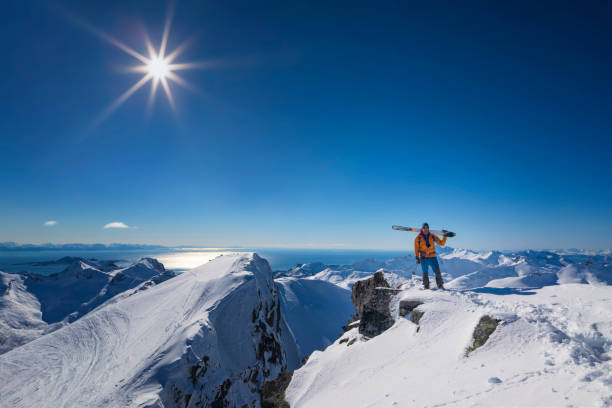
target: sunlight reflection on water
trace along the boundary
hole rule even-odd
[[[236,253],[236,251],[191,251],[187,252],[167,253],[152,256],[157,259],[163,264],[165,268],[179,271],[183,271],[197,267],[210,261],[221,255],[224,255]]]

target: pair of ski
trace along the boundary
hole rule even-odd
[[[453,237],[457,235],[453,232],[443,229],[441,230],[430,230],[430,232],[436,235],[440,235],[444,237]],[[415,232],[420,233],[421,229],[419,228],[408,227],[393,225],[391,229],[401,231]],[[447,290],[443,287],[441,288],[432,288],[427,290]],[[412,281],[414,285],[415,282],[415,273],[413,271]],[[420,290],[426,290],[423,286]],[[399,287],[403,286],[403,284]]]
[[[448,231],[444,229],[440,230],[430,230],[430,232],[436,235],[439,235],[447,237],[453,237],[457,235],[453,232]],[[395,225],[393,225],[392,228],[394,230],[403,231],[416,232],[418,233],[422,230],[419,228],[407,227]]]

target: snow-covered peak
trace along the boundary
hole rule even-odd
[[[152,278],[154,275],[165,272],[165,268],[160,262],[153,258],[142,258],[135,263],[125,268],[114,271],[114,274],[121,274],[127,277],[144,280]]]
[[[477,263],[491,265],[500,263],[500,259],[504,259],[505,262],[507,262],[509,258],[499,251],[476,251],[468,249],[457,248],[451,249],[449,247],[450,252],[440,254],[440,258],[449,260],[454,259],[460,259]]]
[[[280,312],[280,302],[268,263],[255,254],[237,254],[220,257],[151,288],[106,304],[69,325],[0,356],[0,392],[5,403],[14,406],[55,407],[59,406],[116,407],[185,406],[252,406],[259,398],[259,390],[266,379],[274,377],[287,368],[293,369],[299,364],[295,342]]]
[[[106,271],[99,269],[82,259],[79,259],[70,264],[66,269],[55,276],[59,279],[74,278],[80,278],[91,279],[95,277],[102,277],[108,274],[109,271]]]
[[[295,268],[285,271],[280,271],[276,272],[276,277],[305,277],[314,275],[319,272],[323,270],[328,266],[320,262],[314,262],[312,263],[306,263],[297,265]]]

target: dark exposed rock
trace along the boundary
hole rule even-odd
[[[226,397],[233,382],[229,379],[226,379],[221,385],[216,393],[215,398],[210,404],[211,408],[222,408],[229,407],[230,404]]]
[[[266,352],[270,352],[270,356],[267,360],[267,362],[275,364],[282,363],[282,354],[281,347],[278,341],[277,337],[280,332],[280,323],[278,327],[273,326],[275,322],[281,323],[280,321],[275,319],[275,313],[280,313],[280,308],[269,308],[266,303],[265,310],[265,319],[268,325],[264,324],[264,320],[260,320],[258,325],[255,326],[255,332],[258,332],[260,336],[260,341],[257,346],[257,359],[263,361]]]
[[[266,382],[262,388],[261,393],[261,408],[291,408],[285,399],[285,391],[291,380],[293,373],[292,371],[285,371],[280,373],[277,378]]]
[[[115,274],[115,275],[108,284],[113,285],[118,284],[118,283],[127,279],[127,276],[124,274],[120,272],[119,272]]]
[[[399,312],[400,316],[404,316],[409,315],[409,318],[413,323],[418,324],[421,318],[424,314],[424,312],[415,309],[419,306],[423,304],[423,302],[416,300],[401,300],[399,304]]]
[[[357,281],[352,288],[352,301],[355,307],[357,315],[360,319],[365,305],[370,303],[377,287],[384,288],[390,288],[389,284],[384,277],[384,273],[382,271],[378,271],[369,278]]]
[[[174,406],[179,407],[187,407],[191,398],[191,394],[183,394],[183,393],[179,388],[175,387],[172,388],[174,402]]]
[[[195,386],[199,378],[204,377],[208,369],[209,357],[206,355],[204,355],[201,361],[195,365],[190,367],[190,378],[194,386]]]
[[[350,346],[356,342],[357,338],[354,338],[352,339],[348,342],[347,347]]]
[[[405,316],[410,313],[417,307],[423,304],[424,303],[419,301],[413,300],[401,300],[399,303],[399,312],[400,316]]]
[[[365,307],[359,326],[359,332],[364,335],[370,338],[377,336],[392,326],[394,322],[393,318],[385,312],[373,308]]]
[[[410,314],[410,320],[414,323],[418,325],[420,320],[424,314],[424,312],[416,310],[413,310]]]
[[[352,289],[352,300],[356,310],[359,321],[359,332],[368,337],[373,337],[378,335],[392,326],[394,322],[390,312],[389,305],[394,292],[385,288],[390,288],[389,283],[385,280],[383,271],[377,271],[373,276],[367,279],[355,282]]]
[[[495,330],[501,321],[501,320],[493,318],[485,314],[479,321],[477,325],[474,330],[473,336],[473,340],[472,344],[466,351],[466,355],[480,347],[485,344],[489,337]]]
[[[346,325],[342,326],[343,332],[346,332],[350,330],[359,325],[359,319],[357,315],[356,314],[352,314],[351,318],[348,321]],[[340,336],[342,335],[341,333]]]

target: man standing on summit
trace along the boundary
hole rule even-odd
[[[424,223],[419,234],[415,237],[415,254],[417,264],[421,264],[423,275],[423,279],[424,289],[429,289],[429,283],[428,268],[430,267],[434,271],[437,285],[438,288],[443,289],[443,282],[438,261],[436,256],[435,245],[436,243],[441,246],[445,246],[447,238],[445,233],[442,240],[435,235],[436,234],[430,233],[428,223]]]

